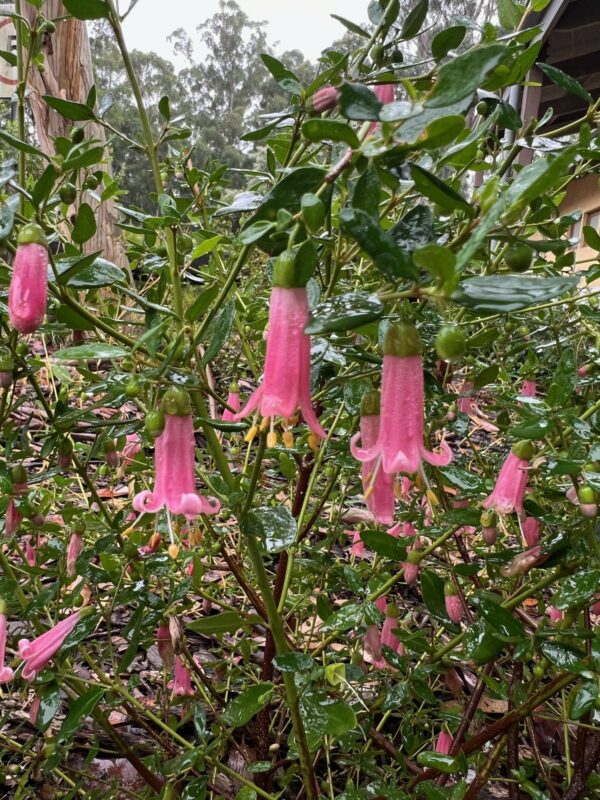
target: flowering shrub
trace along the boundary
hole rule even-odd
[[[597,103],[575,122],[552,128],[548,119],[520,121],[506,101],[508,87],[522,83],[539,54],[534,31],[473,30],[473,46],[462,50],[463,24],[436,34],[431,60],[412,63],[410,43],[424,24],[427,0],[406,13],[397,2],[371,4],[372,32],[357,31],[364,44],[353,52],[326,52],[317,78],[308,87],[272,56],[264,61],[289,96],[289,106],[247,135],[266,165],[248,175],[248,192],[230,196],[225,166],[197,165],[165,97],[159,104],[164,128],[151,130],[112,0],[68,0],[65,8],[79,19],[106,18],[113,29],[137,97],[146,140],[135,144],[155,176],[154,216],[119,202],[119,223],[129,263],[119,266],[84,248],[96,231],[91,203],[112,203],[120,187],[103,169],[110,152],[86,133],[87,120],[107,125],[95,105],[47,97],[56,112],[81,123],[52,157],[42,156],[22,125],[19,136],[0,134],[20,155],[19,172],[7,163],[1,219],[4,245],[1,386],[3,532],[0,553],[0,778],[13,796],[310,798],[477,798],[493,782],[510,798],[594,797],[599,788],[600,555],[597,496],[600,486],[597,260],[577,267],[569,231],[577,216],[559,210],[568,185],[595,170],[599,151],[592,129]],[[33,27],[23,27],[24,70],[34,69],[41,14]],[[559,88],[586,96],[580,84],[552,67]],[[587,246],[600,253],[598,232],[585,228]],[[44,161],[41,174],[25,159],[34,153]],[[126,783],[122,763],[129,762],[138,779]],[[106,758],[115,762],[112,773],[97,772]]]

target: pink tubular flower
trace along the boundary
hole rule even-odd
[[[329,86],[325,86],[315,92],[312,96],[310,102],[313,113],[321,113],[325,111],[333,109],[337,103],[339,96],[339,92],[336,88]]]
[[[370,447],[358,447],[359,433],[351,439],[351,452],[356,459],[364,463],[375,463],[374,470],[382,469],[389,475],[399,472],[413,473],[419,471],[422,458],[435,466],[445,466],[451,462],[452,452],[446,443],[442,442],[442,452],[438,454],[428,451],[423,444],[424,426],[424,388],[422,360],[420,354],[420,338],[416,329],[411,325],[403,323],[391,326],[387,333],[384,344],[380,424],[376,443]]]
[[[36,725],[41,701],[40,695],[36,695],[32,701],[29,713],[29,720],[32,725]]]
[[[540,535],[540,521],[533,517],[526,517],[521,524],[522,533],[526,544],[529,547],[533,547],[539,543]]]
[[[0,600],[0,679],[0,683],[4,683],[13,679],[13,670],[9,667],[5,665],[5,657],[7,634],[7,623],[4,611],[4,603]]]
[[[365,501],[376,522],[385,525],[391,525],[393,520],[395,501],[393,477],[377,467],[377,460],[363,462],[361,466],[361,476]],[[380,426],[379,405],[379,395],[375,392],[369,392],[363,399],[361,404],[360,435],[362,446],[368,449],[376,444]]]
[[[494,490],[483,502],[482,506],[487,509],[493,509],[500,515],[507,515],[515,511],[523,514],[523,500],[527,483],[529,462],[533,455],[533,449],[530,442],[523,441],[516,444],[505,460],[498,476]]]
[[[387,599],[386,594],[374,600],[374,604],[381,613],[385,615],[387,604]]]
[[[156,641],[160,657],[165,666],[169,667],[173,666],[174,658],[174,649],[170,630],[168,625],[163,624],[158,626],[156,633]]]
[[[227,405],[234,410],[225,409],[222,416],[223,421],[234,421],[236,413],[240,411],[241,406],[240,399],[240,392],[239,385],[235,382],[230,384],[227,400]]]
[[[457,410],[461,413],[469,415],[472,413],[472,394],[474,387],[474,383],[469,380],[464,380],[460,389],[459,390],[459,396],[457,402]]]
[[[350,536],[352,541],[351,550],[351,554],[353,557],[362,559],[366,557],[365,550],[365,545],[361,538],[360,532],[357,530],[348,530],[344,532]]]
[[[395,98],[395,88],[393,84],[379,84],[375,86],[374,91],[378,99],[384,104],[388,104],[393,102]]]
[[[25,639],[20,639],[18,643],[19,655],[24,661],[23,678],[28,681],[33,681],[39,672],[44,669],[61,647],[64,641],[78,623],[80,616],[80,612],[75,612],[58,623],[49,630],[32,641]]]
[[[76,573],[76,561],[82,550],[84,544],[82,535],[78,532],[73,532],[69,540],[66,559],[66,571],[68,577],[75,577]]]
[[[463,613],[462,604],[458,595],[445,595],[445,605],[448,616],[454,624],[459,624],[462,618]]]
[[[9,318],[12,326],[21,333],[30,333],[38,329],[45,316],[47,300],[48,270],[48,254],[45,239],[41,228],[35,224],[27,224],[20,232],[17,241],[17,248],[14,261],[8,299]]]
[[[32,567],[36,565],[36,547],[33,543],[33,536],[29,536],[25,539],[24,546],[24,551],[25,559],[28,565]]]
[[[138,433],[131,433],[126,436],[126,442],[121,453],[121,464],[123,469],[126,469],[130,464],[134,462],[136,457],[142,451],[142,444],[141,439]]]
[[[310,390],[310,338],[304,331],[309,319],[307,291],[305,286],[298,286],[293,274],[295,254],[285,250],[277,259],[273,272],[273,286],[271,294],[265,364],[262,383],[245,405],[234,417],[236,421],[246,417],[258,409],[262,417],[272,419],[277,416],[289,421],[299,407],[305,421],[313,433],[322,438],[326,435],[316,416],[311,403]]]
[[[184,515],[189,519],[201,513],[212,514],[219,512],[220,504],[218,498],[201,496],[195,489],[195,445],[193,421],[188,396],[182,389],[171,387],[165,395],[163,402],[165,414],[165,426],[155,445],[155,484],[154,491],[145,490],[137,494],[132,501],[135,511],[155,513],[165,506],[171,513]]]
[[[520,392],[521,397],[528,397],[532,398],[536,396],[536,389],[537,391],[536,381],[527,379],[523,381]]]
[[[435,751],[440,754],[449,755],[452,747],[453,741],[453,737],[449,733],[442,731],[438,736],[436,744]]]
[[[374,624],[367,625],[365,634],[363,638],[364,649],[368,652],[374,662],[378,662],[381,658],[381,635],[379,631],[378,625]]]
[[[564,614],[562,610],[560,610],[553,606],[548,606],[546,610],[546,614],[548,615],[550,622],[554,625],[563,620]]]
[[[382,645],[389,647],[401,655],[405,652],[402,643],[393,631],[398,628],[398,612],[395,606],[388,605],[386,612],[386,617],[382,628],[381,641]]]
[[[190,672],[183,664],[179,656],[175,656],[174,663],[174,679],[168,683],[167,688],[172,689],[172,696],[191,696],[196,693],[192,685]]]

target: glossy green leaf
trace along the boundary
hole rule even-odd
[[[254,685],[245,690],[228,704],[220,716],[222,720],[228,727],[237,728],[246,725],[263,707],[269,703],[273,694],[274,686],[271,682],[265,682]]]
[[[7,204],[2,204],[0,207],[0,240],[8,236],[14,227],[15,216],[15,212],[14,208]]]
[[[440,68],[437,80],[431,93],[425,102],[426,106],[438,108],[452,105],[463,98],[471,96],[481,85],[487,76],[504,58],[507,52],[506,46],[497,43],[493,43],[470,50],[446,63]]]
[[[493,630],[484,622],[476,622],[467,628],[463,642],[463,649],[464,657],[473,661],[478,664],[485,664],[493,660],[503,648],[503,642],[494,636]]]
[[[301,694],[300,701],[300,708],[307,734],[320,736],[324,735],[341,736],[356,727],[357,720],[353,710],[345,701],[333,698],[322,692],[310,690]]]
[[[400,35],[402,39],[410,39],[416,36],[421,29],[426,18],[429,8],[429,0],[419,0],[407,15],[403,23]]]
[[[37,156],[40,156],[48,161],[50,160],[48,156],[41,151],[40,149],[21,140],[9,133],[3,130],[0,130],[0,139],[6,142],[10,146],[22,152]]]
[[[48,105],[66,119],[73,121],[87,121],[95,119],[94,109],[84,104],[66,100],[48,95],[44,95],[43,99]]]
[[[552,598],[552,605],[557,608],[563,610],[576,607],[589,601],[600,589],[600,570],[596,569],[582,568],[573,574],[563,579],[560,585],[560,589]]]
[[[368,548],[379,555],[395,561],[403,561],[406,557],[407,547],[412,539],[400,539],[389,534],[383,531],[373,530],[361,531],[361,539]]]
[[[521,310],[533,305],[545,302],[573,290],[577,286],[578,278],[569,276],[548,278],[541,278],[519,275],[493,275],[467,279],[461,282],[458,289],[452,296],[453,301],[479,314],[490,314],[505,313]]]
[[[348,119],[355,120],[377,120],[383,105],[372,90],[368,87],[362,84],[343,83],[340,89],[340,96],[339,101],[341,114]]]
[[[460,25],[456,25],[441,31],[436,34],[433,38],[431,46],[433,56],[438,61],[446,57],[451,50],[454,50],[460,46],[466,34],[466,27]]]
[[[302,673],[310,671],[316,664],[315,660],[307,653],[297,652],[290,652],[275,657],[273,661],[274,665],[279,672],[283,672]]]
[[[564,406],[571,398],[578,381],[576,356],[573,348],[567,348],[561,354],[553,374],[547,394],[547,403],[552,407]]]
[[[280,87],[288,94],[296,95],[301,93],[302,87],[294,73],[285,67],[279,60],[268,54],[264,53],[259,56],[267,68],[271,73]]]
[[[447,614],[445,606],[444,581],[432,570],[424,569],[421,573],[420,581],[423,600],[426,606],[432,615],[439,619],[447,619]]]
[[[365,292],[350,292],[345,294],[336,296],[320,303],[310,312],[310,319],[304,331],[309,334],[319,334],[327,332],[351,330],[378,319],[382,316],[384,309],[383,303],[375,295],[371,295]]]
[[[509,31],[517,29],[523,15],[523,7],[514,0],[498,0],[498,16],[502,27]]]
[[[501,600],[498,596],[498,603],[487,594],[479,593],[472,598],[473,602],[490,627],[507,637],[519,637],[524,635],[525,631],[521,622],[514,617],[511,611],[505,608],[500,605]]]
[[[357,180],[352,196],[352,207],[361,209],[374,218],[378,217],[379,209],[380,187],[380,180],[377,170],[373,165],[369,165]]]
[[[445,774],[449,774],[456,771],[456,760],[454,757],[433,751],[421,751],[417,756],[417,763],[423,767],[435,769]]]
[[[81,20],[91,20],[107,18],[109,14],[109,7],[104,0],[63,0],[64,6],[71,15]]]
[[[346,123],[340,120],[324,118],[313,118],[306,121],[302,127],[302,133],[305,138],[312,142],[320,142],[326,140],[330,140],[336,142],[344,142],[352,148],[358,148],[360,144],[356,132]]]
[[[330,14],[331,17],[335,19],[339,22],[350,31],[358,35],[368,39],[370,34],[360,26],[353,22],[343,17],[336,14]]]
[[[585,670],[586,668],[582,661],[585,657],[585,653],[572,647],[554,642],[548,641],[541,645],[542,654],[555,666],[565,671],[578,674]]]
[[[415,164],[411,164],[411,176],[414,182],[416,190],[421,194],[447,211],[460,210],[465,212],[471,215],[472,210],[470,205],[462,195],[436,176],[427,170]]]
[[[40,702],[35,722],[37,729],[43,732],[47,729],[54,719],[61,705],[61,691],[59,686],[55,683],[51,683],[42,689],[39,696]]]
[[[91,360],[95,359],[110,360],[121,358],[128,355],[129,351],[121,347],[104,343],[96,343],[90,342],[86,344],[65,348],[54,353],[54,358],[61,360]]]
[[[226,611],[216,614],[202,617],[186,624],[186,627],[195,632],[206,636],[210,635],[233,634],[237,631],[245,626],[245,621],[236,611]]]
[[[423,247],[434,240],[433,214],[430,206],[423,204],[419,204],[410,209],[394,226],[390,231],[390,234],[398,246],[407,253],[411,253],[415,250]]]
[[[243,519],[243,529],[248,533],[258,537],[262,540],[266,550],[270,553],[278,553],[291,546],[295,541],[297,533],[297,523],[288,508],[284,506],[261,507],[251,510]]]
[[[59,274],[58,283],[62,285],[67,285],[77,288],[93,288],[121,283],[125,280],[124,272],[117,266],[111,262],[98,257],[96,253],[81,257],[72,257],[62,258],[56,262],[56,268]],[[55,279],[52,273],[50,280]]]
[[[600,252],[600,234],[591,226],[587,225],[583,227],[583,233],[585,244],[595,250]]]
[[[221,350],[228,341],[235,318],[235,302],[232,300],[221,310],[208,327],[204,340],[208,342],[205,352],[200,362],[200,367],[205,367]]]
[[[57,735],[57,742],[63,742],[69,740],[83,724],[84,719],[92,713],[104,694],[105,690],[102,686],[89,689],[70,705],[67,714]]]
[[[94,213],[91,207],[88,203],[83,203],[79,206],[71,236],[73,241],[81,245],[90,240],[96,233],[97,229],[97,225]]]
[[[538,62],[537,67],[554,83],[568,93],[576,95],[590,105],[595,101],[589,91],[584,88],[577,80],[571,77],[558,68],[552,65]]]
[[[391,235],[383,230],[376,221],[361,209],[346,207],[340,213],[340,225],[343,232],[351,236],[373,260],[377,268],[389,278],[414,278],[418,277],[418,271],[409,257],[395,242]]]
[[[594,707],[598,694],[598,687],[596,683],[592,682],[586,682],[579,686],[574,693],[569,709],[569,718],[576,721],[581,719],[584,715]]]

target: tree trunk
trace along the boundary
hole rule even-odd
[[[44,34],[43,52],[45,57],[45,70],[41,73],[35,66],[30,69],[28,79],[29,101],[41,149],[49,155],[55,155],[54,138],[58,136],[69,136],[71,125],[43,101],[42,95],[51,95],[76,102],[85,103],[89,92],[94,83],[90,45],[86,25],[83,21],[68,17],[56,23],[56,31],[52,34]],[[99,204],[89,193],[85,200],[94,208],[97,224],[97,233],[85,246],[86,252],[102,251],[103,257],[121,266],[127,265],[122,234],[116,226],[117,214],[113,200]],[[55,19],[67,14],[61,0],[46,0],[43,11],[47,19]],[[85,125],[87,135],[95,138],[103,145],[106,140],[104,127],[88,121]],[[33,4],[27,3],[22,13],[32,22],[37,14]],[[103,165],[103,170],[111,174],[110,162]]]

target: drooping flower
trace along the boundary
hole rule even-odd
[[[363,639],[364,647],[371,657],[374,663],[379,661],[381,658],[381,635],[377,624],[368,624]]]
[[[5,609],[4,602],[0,600],[0,683],[4,683],[13,679],[13,670],[9,667],[5,665],[5,658],[7,635],[7,621],[4,613]]]
[[[540,521],[534,517],[526,517],[521,523],[521,528],[524,540],[528,547],[533,547],[539,543],[540,537]]]
[[[134,462],[137,456],[142,451],[142,442],[138,433],[131,433],[126,435],[126,442],[121,452],[121,466],[124,471],[128,466]]]
[[[33,536],[29,535],[31,536],[26,537],[24,543],[24,551],[25,559],[28,565],[32,567],[36,565],[36,560],[37,556],[36,551],[36,546],[34,543]]]
[[[53,627],[32,641],[22,638],[18,643],[19,655],[24,661],[23,678],[28,681],[33,681],[39,672],[43,670],[60,649],[64,641],[80,620],[80,612],[75,612],[62,620]]]
[[[374,90],[377,97],[383,104],[387,104],[393,102],[395,98],[395,89],[394,84],[379,84],[375,86]]]
[[[167,688],[172,689],[172,696],[190,696],[196,694],[192,684],[190,671],[184,666],[180,656],[175,656],[174,663],[174,676],[173,680],[169,682]]]
[[[362,559],[366,557],[365,544],[361,537],[360,531],[356,530],[348,530],[344,532],[350,536],[352,541],[351,550],[351,555],[355,558]]]
[[[457,410],[461,413],[469,415],[472,413],[472,394],[474,387],[473,381],[465,379],[462,384],[461,388],[459,390],[459,394],[457,402]]]
[[[424,384],[420,337],[415,327],[405,323],[390,326],[384,341],[380,423],[377,440],[371,447],[359,447],[357,443],[361,437],[360,432],[351,439],[351,452],[356,459],[362,462],[375,463],[375,470],[381,469],[390,475],[400,472],[413,473],[419,471],[422,458],[435,466],[446,466],[452,460],[452,452],[446,443],[442,442],[440,454],[427,451],[423,442],[424,430]]]
[[[482,535],[485,543],[491,546],[495,544],[497,537],[497,517],[494,511],[490,510],[484,510],[480,517],[480,522],[482,526]]]
[[[482,503],[484,508],[493,509],[500,515],[507,515],[515,511],[523,514],[523,500],[527,483],[529,463],[533,455],[533,447],[529,441],[524,440],[515,445],[505,460],[499,473],[494,490]]]
[[[167,667],[172,667],[174,660],[174,650],[172,638],[168,624],[160,624],[156,631],[156,641],[159,654],[162,661]]]
[[[76,530],[71,535],[67,549],[66,562],[66,568],[67,576],[71,577],[75,577],[76,573],[76,561],[82,550],[84,544],[82,534]]]
[[[444,587],[445,605],[446,611],[451,621],[455,624],[459,624],[463,615],[463,610],[462,603],[455,586],[451,581],[447,581]]]
[[[537,545],[532,548],[523,551],[515,556],[510,563],[500,569],[501,574],[506,577],[513,577],[517,575],[523,575],[528,573],[531,569],[540,565],[547,560],[550,554],[543,552],[541,546]]]
[[[163,400],[165,415],[165,429],[156,440],[155,449],[155,484],[154,491],[144,490],[134,497],[133,506],[136,511],[154,513],[164,507],[173,514],[181,514],[191,518],[201,513],[212,514],[219,512],[220,504],[218,498],[201,496],[195,489],[195,448],[194,429],[189,399],[185,391],[177,387],[170,387]]]
[[[523,397],[528,397],[532,398],[536,396],[537,386],[535,380],[531,380],[525,379],[522,384],[520,394]]]
[[[561,610],[551,605],[547,607],[546,612],[552,625],[555,625],[563,620],[564,616],[564,612]]]
[[[436,743],[435,751],[440,754],[449,755],[452,747],[453,742],[453,738],[451,734],[447,732],[443,731],[438,735]]]
[[[404,655],[404,648],[401,641],[393,631],[398,628],[398,608],[392,603],[386,605],[385,618],[380,639],[381,647],[387,647],[400,655]],[[374,659],[373,663],[376,668],[385,668],[388,664],[383,651],[378,658]]]
[[[238,383],[232,382],[229,387],[229,391],[227,399],[227,405],[233,410],[225,409],[222,416],[223,421],[234,421],[236,413],[240,411],[241,406],[240,399],[240,389]]]
[[[48,250],[43,232],[37,224],[28,224],[23,227],[18,235],[16,255],[14,260],[8,300],[9,317],[11,325],[21,333],[30,333],[36,330],[42,322],[46,313],[48,276]]]
[[[376,522],[385,525],[391,525],[393,520],[395,500],[393,476],[388,474],[381,469],[377,469],[377,461],[375,460],[363,462],[361,466],[361,476],[365,501]],[[380,426],[379,403],[379,396],[377,392],[370,392],[364,396],[361,404],[360,435],[362,446],[368,449],[376,444]]]
[[[313,433],[320,437],[326,435],[316,416],[311,403],[310,390],[310,338],[304,331],[309,319],[307,291],[301,280],[294,274],[295,254],[288,250],[278,256],[273,271],[273,286],[271,294],[265,364],[263,379],[258,389],[253,392],[245,406],[233,417],[236,421],[245,418],[257,410],[263,418],[269,419],[272,427],[275,416],[282,418],[285,426],[299,408],[305,421]],[[287,439],[284,434],[284,442],[291,445],[294,439]],[[253,426],[252,435],[257,431]]]

